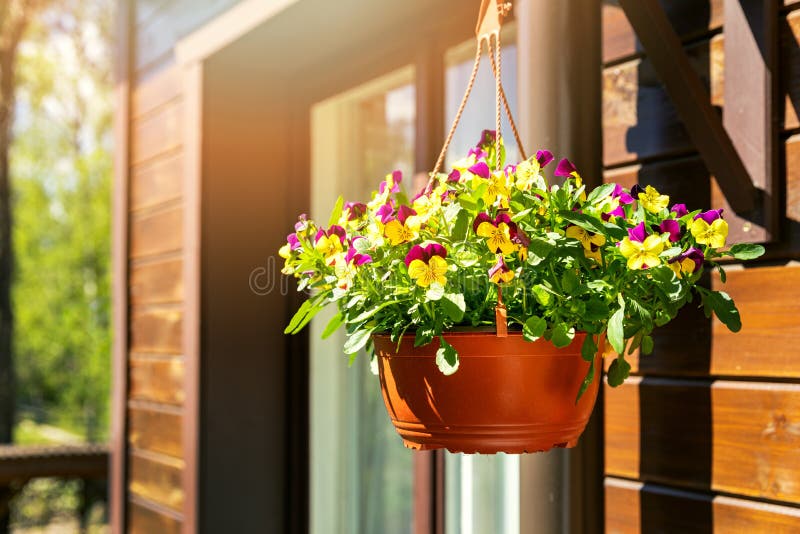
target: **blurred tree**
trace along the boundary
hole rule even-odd
[[[9,151],[11,143],[11,130],[14,114],[16,83],[16,66],[19,45],[30,21],[36,11],[41,8],[44,2],[35,0],[3,0],[0,4],[0,443],[8,443],[12,439],[14,419],[14,378],[12,349],[13,321],[11,293],[13,257],[11,226],[11,191],[9,171]]]
[[[106,440],[110,375],[110,193],[112,168],[111,33],[113,0],[60,0],[43,9],[30,23],[19,53],[17,73],[18,85],[11,168],[14,177],[13,206],[15,217],[12,233],[16,255],[16,270],[12,296],[16,325],[14,338],[18,387],[16,397],[21,415],[62,427],[90,441]]]

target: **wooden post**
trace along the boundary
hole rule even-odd
[[[558,157],[567,157],[575,163],[590,187],[602,183],[601,80],[601,0],[519,0],[514,4],[518,23],[520,130],[530,153],[547,147]],[[599,398],[593,417],[577,448],[523,456],[520,462],[520,533],[583,533],[600,532],[603,526],[602,399]]]

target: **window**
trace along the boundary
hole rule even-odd
[[[350,368],[344,365],[343,333],[320,341],[320,335],[333,311],[314,319],[311,332],[310,421],[311,533],[370,533],[401,534],[411,532],[413,517],[413,455],[403,445],[386,414],[377,377],[372,374],[366,354],[359,354]],[[413,68],[407,68],[317,104],[312,109],[312,214],[318,220],[327,221],[327,212],[341,193],[348,200],[366,200],[386,173],[396,169],[403,171],[408,188],[414,161],[415,88]]]

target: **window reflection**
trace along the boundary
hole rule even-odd
[[[383,405],[378,378],[370,372],[368,358],[362,352],[349,369],[342,348],[345,337],[340,333],[322,341],[319,336],[335,310],[325,310],[314,319],[311,334],[311,451],[311,532],[319,534],[383,533],[402,534],[411,533],[413,517],[413,476],[412,451],[405,449],[394,430]],[[399,168],[409,178],[413,167],[415,104],[413,71],[410,67],[315,105],[312,109],[312,217],[327,222],[328,213],[340,193],[348,200],[365,200],[387,173]]]

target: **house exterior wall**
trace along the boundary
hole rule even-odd
[[[127,354],[127,437],[125,495],[126,527],[129,532],[158,533],[180,532],[183,522],[183,505],[187,497],[183,481],[186,453],[183,438],[186,360],[183,354],[184,284],[184,193],[183,189],[184,151],[184,116],[183,79],[174,55],[176,42],[234,4],[237,0],[170,0],[164,1],[145,0],[136,2],[128,24],[131,32],[130,59],[128,198],[128,302],[129,332]]]
[[[800,128],[796,112],[800,66],[800,4],[788,1],[779,13],[781,99],[786,99],[779,119],[781,166],[779,182],[781,213],[778,241],[769,245],[767,257],[744,268],[731,264],[725,285],[716,274],[709,281],[715,289],[727,291],[739,305],[744,327],[735,335],[717,321],[709,322],[700,311],[689,310],[657,337],[654,355],[633,357],[633,376],[618,389],[605,388],[605,523],[607,532],[787,532],[800,530],[800,362],[796,352],[800,336],[800,266],[795,262],[800,254]],[[694,208],[721,204],[720,194],[683,127],[665,91],[619,7],[610,4],[603,7],[603,127],[605,180],[631,185],[637,182],[653,184]],[[684,41],[685,51],[709,88],[711,104],[725,108],[724,1],[668,0],[661,2]]]

